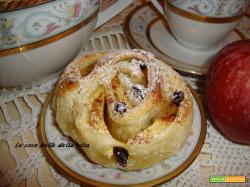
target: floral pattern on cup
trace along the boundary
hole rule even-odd
[[[91,15],[98,9],[100,4],[100,0],[64,0],[60,1],[56,1],[45,4],[37,7],[10,12],[2,13],[0,16],[0,50],[8,49],[17,47],[25,45],[39,41],[63,32],[87,19]]]
[[[168,0],[171,4],[186,11],[200,15],[212,17],[230,17],[239,15],[244,13],[246,9],[247,5],[247,0],[197,0]]]

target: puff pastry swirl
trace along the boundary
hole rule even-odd
[[[91,145],[87,148],[82,148],[89,159],[106,167],[113,167],[128,170],[136,170],[149,167],[179,152],[183,147],[189,135],[193,118],[193,110],[190,90],[180,76],[169,66],[154,57],[151,53],[137,49],[132,50],[125,50],[108,53],[104,52],[80,57],[73,61],[65,70],[57,86],[53,100],[53,107],[55,111],[57,123],[64,134],[70,137],[78,143],[85,143]]]

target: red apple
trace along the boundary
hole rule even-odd
[[[213,60],[209,69],[206,84],[206,98],[209,112],[212,119],[215,124],[222,133],[228,138],[234,142],[245,144],[250,144],[250,40],[243,40],[241,41],[233,42],[225,47],[217,54]]]

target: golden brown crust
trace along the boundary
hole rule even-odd
[[[79,86],[79,81],[81,78],[82,77],[87,75],[92,69],[97,60],[107,52],[100,52],[98,53],[97,53],[89,55],[81,56],[76,59],[71,63],[66,68],[61,76],[61,78],[58,83],[55,91],[55,95],[59,96],[65,94],[65,92],[70,91],[72,91],[78,88]]]
[[[149,167],[179,152],[184,145],[188,137],[191,127],[193,119],[193,110],[190,90],[180,76],[172,68],[155,58],[151,53],[141,50],[128,50],[118,51],[111,53],[97,53],[80,57],[69,64],[62,75],[57,87],[53,103],[56,114],[56,119],[61,129],[65,134],[70,136],[79,143],[85,143],[90,144],[89,148],[84,150],[87,156],[93,161],[107,167],[114,167],[129,170],[136,170]],[[120,147],[128,152],[129,156],[124,167],[120,165],[114,153],[114,147]],[[177,94],[178,98],[173,99]]]

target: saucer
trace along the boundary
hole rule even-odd
[[[81,145],[77,145],[69,138],[63,134],[55,122],[55,118],[52,111],[51,104],[53,93],[48,96],[43,106],[38,129],[40,140],[40,142],[44,149],[46,154],[52,163],[58,170],[78,183],[96,186],[120,186],[124,185],[134,187],[141,187],[154,186],[166,182],[183,172],[195,159],[198,155],[200,151],[204,141],[206,133],[206,121],[204,112],[202,105],[194,91],[192,90],[193,107],[194,111],[194,119],[189,137],[181,152],[177,155],[169,158],[149,168],[141,170],[128,172],[112,168],[105,168],[90,161],[78,147],[83,147],[87,149],[89,145],[85,144]]]
[[[47,97],[43,105],[39,121],[38,132],[40,141],[40,145],[43,149],[53,165],[62,173],[69,177],[73,180],[81,184],[85,184],[93,186],[122,186],[139,187],[154,186],[165,182],[177,176],[190,166],[198,155],[203,145],[206,133],[206,120],[204,110],[200,101],[194,90],[190,87],[194,113],[193,122],[190,134],[182,150],[178,154],[167,159],[149,168],[141,170],[128,172],[113,168],[105,168],[98,164],[91,162],[79,148],[83,146],[85,150],[92,145],[84,144],[78,145],[71,139],[63,134],[57,125],[51,105],[52,105],[53,92]]]
[[[138,7],[129,15],[124,28],[126,36],[133,46],[144,49],[153,53],[159,58],[170,65],[177,70],[182,72],[191,74],[196,75],[205,75],[208,69],[209,63],[214,55],[222,48],[231,42],[247,38],[250,38],[250,19],[248,15],[244,17],[238,27],[233,31],[216,47],[209,50],[200,51],[196,50],[189,49],[182,46],[172,35],[167,22],[154,8],[151,3],[148,3]]]

